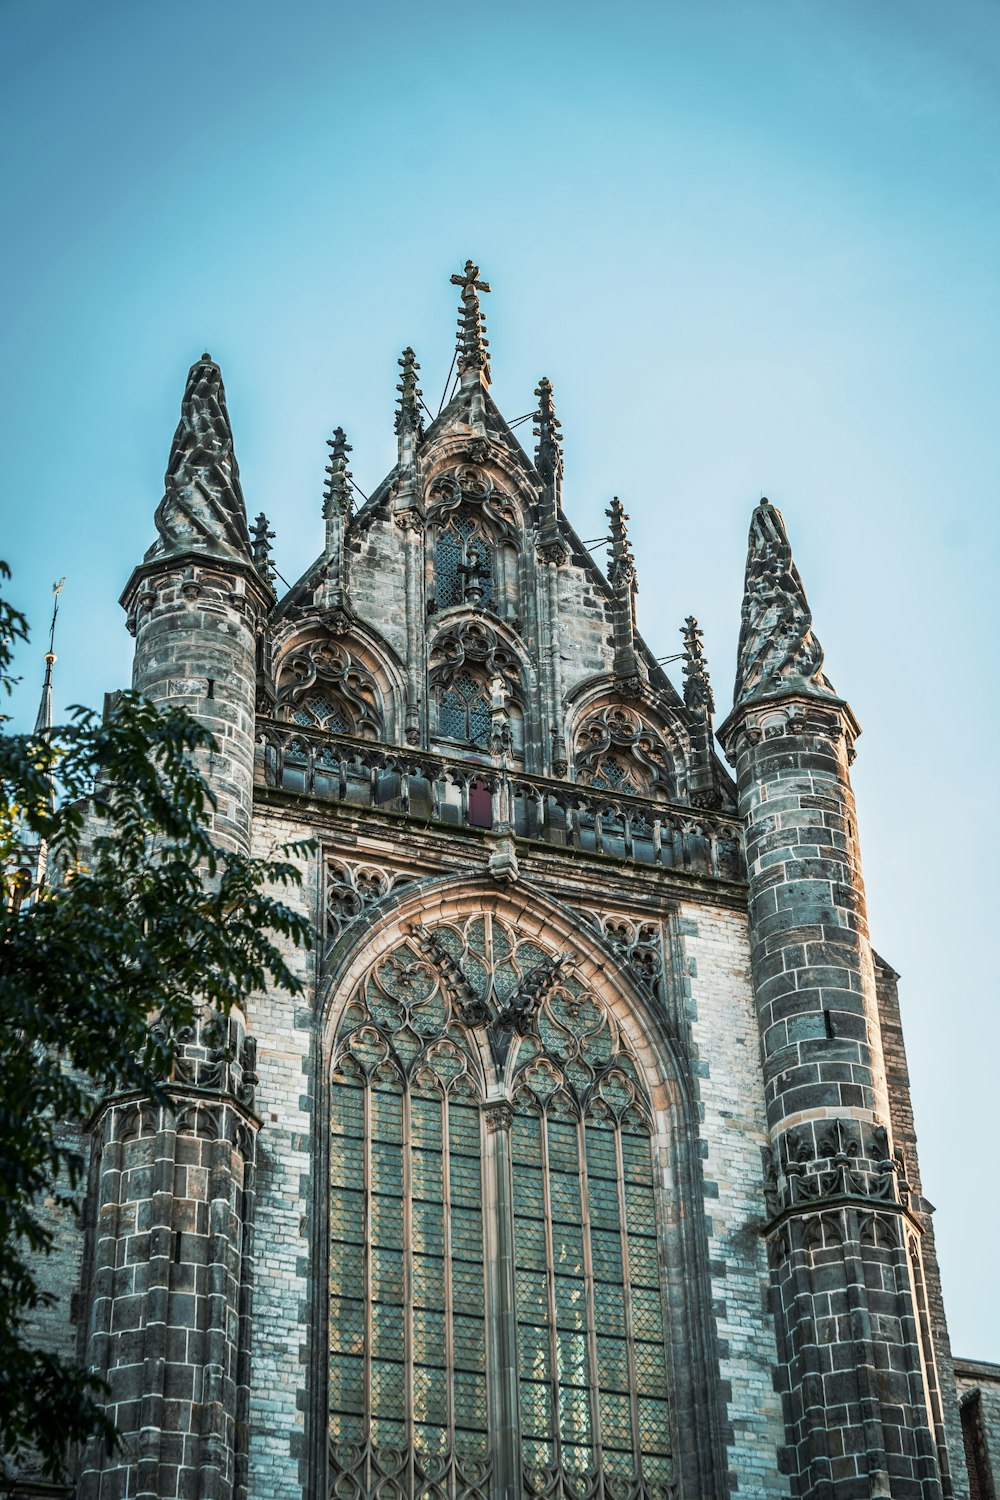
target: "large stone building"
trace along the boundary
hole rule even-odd
[[[264,516],[248,528],[219,368],[205,355],[189,376],[151,546],[122,595],[135,643],[134,686],[159,703],[182,705],[213,729],[220,749],[205,765],[218,798],[217,839],[243,852],[312,837],[301,900],[315,919],[315,948],[295,955],[303,996],[253,995],[225,1038],[209,1027],[185,1048],[170,1112],[135,1098],[108,1098],[93,1121],[90,1185],[75,1300],[80,1356],[108,1380],[125,1450],[83,1454],[74,1485],[80,1500],[347,1500],[683,1497],[961,1497],[993,1495],[987,1414],[996,1407],[996,1368],[952,1362],[929,1212],[920,1181],[893,970],[871,950],[849,773],[859,724],[828,679],[780,512],[763,500],[752,515],[734,704],[719,727],[696,620],[686,621],[680,691],[635,630],[636,570],[620,502],[608,508],[610,563],[605,577],[563,512],[561,442],[549,381],[538,383],[532,457],[493,404],[477,267],[462,272],[456,391],[426,423],[412,349],[400,359],[397,467],[358,510],[342,431],[330,443],[323,555],[279,600]]]

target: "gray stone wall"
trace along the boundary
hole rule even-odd
[[[1000,1491],[1000,1364],[956,1359],[954,1369],[961,1410],[961,1420],[971,1500],[995,1500]]]

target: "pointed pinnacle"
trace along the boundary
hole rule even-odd
[[[462,273],[451,275],[451,284],[461,287],[462,306],[458,319],[457,364],[460,375],[478,371],[482,380],[487,384],[491,383],[490,363],[488,351],[489,341],[486,337],[486,321],[481,309],[478,292],[491,292],[490,284],[479,279],[479,267],[468,259]]]
[[[547,377],[542,377],[534,393],[539,401],[539,408],[532,416],[537,425],[533,427],[533,435],[538,439],[535,452],[535,468],[545,484],[551,484],[563,474],[563,458],[560,433],[561,423],[555,415],[552,384]]]
[[[628,537],[626,523],[630,517],[625,513],[619,498],[615,496],[606,511],[610,526],[610,552],[608,576],[612,587],[617,590],[635,583],[636,572],[634,555]]]
[[[159,535],[150,555],[195,550],[249,561],[249,533],[220,368],[206,353],[189,371],[181,406],[181,416],[171,447],[164,483],[164,495],[154,517]]]
[[[418,439],[423,435],[421,408],[422,392],[417,384],[417,377],[420,367],[415,357],[414,350],[408,346],[403,352],[402,356],[397,362],[401,370],[401,378],[396,388],[399,394],[395,419],[395,433],[400,436],[405,432],[414,433]]]
[[[683,668],[685,705],[689,710],[703,712],[710,716],[715,712],[715,705],[702,644],[702,632],[695,617],[688,616],[681,630],[685,651],[685,656]]]
[[[258,572],[267,584],[273,588],[275,571],[270,559],[272,548],[271,543],[276,533],[269,528],[266,515],[262,511],[255,520],[251,536],[253,561]]]
[[[351,472],[347,466],[347,454],[353,450],[342,427],[338,426],[334,431],[332,438],[327,440],[327,445],[330,450],[330,462],[326,467],[327,480],[324,489],[323,515],[328,519],[334,509],[339,511],[349,517],[353,507],[351,488]]]

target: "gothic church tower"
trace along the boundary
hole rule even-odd
[[[321,553],[294,586],[276,599],[267,518],[249,532],[219,369],[206,355],[190,372],[151,548],[122,596],[136,640],[134,685],[159,702],[182,703],[213,729],[219,748],[203,767],[219,801],[215,835],[229,847],[261,853],[292,839],[314,839],[300,898],[317,925],[313,952],[293,954],[304,995],[253,994],[225,1037],[204,1027],[185,1048],[173,1112],[110,1098],[96,1117],[82,1303],[88,1361],[108,1379],[125,1452],[84,1455],[79,1496],[235,1500],[686,1500],[968,1496],[956,1457],[958,1418],[927,1205],[920,1192],[889,969],[870,950],[848,766],[859,726],[827,680],[780,513],[763,501],[752,521],[735,703],[720,732],[736,781],[715,752],[714,699],[696,618],[681,620],[683,690],[674,687],[636,629],[638,570],[622,502],[609,497],[606,575],[564,513],[562,438],[551,381],[538,381],[531,454],[495,405],[478,267],[453,276],[460,300],[456,387],[437,417],[425,408],[413,349],[399,359],[396,467],[359,508],[343,429],[330,439]]]

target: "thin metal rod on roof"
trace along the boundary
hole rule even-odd
[[[438,411],[439,416],[446,402],[457,357],[457,347],[453,354]]]
[[[536,413],[530,412],[508,422],[508,427],[512,429],[533,418]]]
[[[658,664],[667,664],[684,659],[686,653],[682,652],[674,654],[656,658],[655,659]]]
[[[352,476],[348,475],[349,481],[352,486],[367,504],[369,499],[369,498],[355,481]]]

